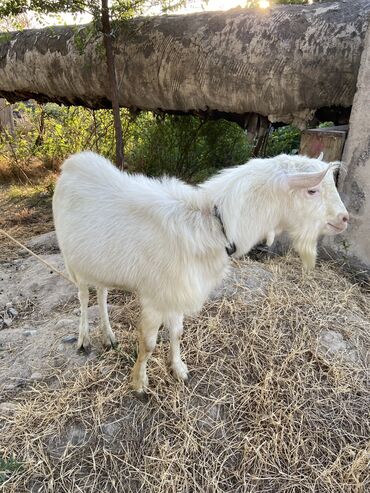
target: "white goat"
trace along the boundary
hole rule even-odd
[[[337,192],[333,177],[333,167],[319,160],[300,156],[282,155],[268,159],[253,159],[249,163],[225,170],[197,187],[188,185],[174,178],[155,179],[121,172],[106,159],[91,152],[84,152],[71,156],[64,164],[55,191],[53,202],[54,219],[58,240],[69,275],[78,284],[81,313],[78,344],[79,349],[89,350],[90,341],[88,329],[87,310],[90,286],[96,286],[104,340],[107,346],[116,345],[116,339],[110,326],[107,309],[107,287],[115,287],[137,292],[141,302],[142,312],[138,329],[139,353],[133,371],[133,387],[141,393],[147,386],[146,364],[155,347],[159,327],[163,324],[169,330],[170,338],[169,360],[174,374],[181,379],[186,379],[188,370],[180,355],[180,340],[183,330],[183,315],[198,312],[211,291],[223,279],[229,264],[229,255],[238,256],[245,254],[256,244],[267,238],[270,244],[275,235],[284,231],[289,233],[306,269],[311,269],[315,265],[317,239],[322,234],[336,234],[346,230],[348,214]]]

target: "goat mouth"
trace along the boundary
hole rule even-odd
[[[345,225],[338,227],[340,226],[335,226],[335,225],[331,223],[327,223],[328,226],[334,231],[339,234],[340,233],[341,233],[346,230],[347,224],[343,224]]]

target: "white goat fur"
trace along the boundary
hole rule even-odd
[[[228,240],[235,243],[237,250],[234,256],[244,255],[256,244],[266,239],[271,243],[275,235],[286,230],[290,234],[306,268],[311,269],[315,263],[317,238],[324,233],[334,234],[328,223],[338,224],[338,214],[347,214],[333,181],[333,169],[321,161],[300,156],[283,155],[268,159],[255,159],[244,165],[227,169],[197,187],[190,186],[174,178],[155,179],[121,172],[104,158],[91,152],[84,152],[72,156],[64,163],[53,200],[54,219],[58,240],[69,275],[78,284],[81,307],[80,331],[78,347],[88,349],[90,343],[87,318],[88,286],[96,286],[105,345],[117,344],[110,325],[106,306],[107,288],[115,287],[137,292],[141,301],[142,313],[138,329],[139,353],[133,372],[133,387],[140,392],[147,386],[146,363],[155,347],[158,330],[163,323],[170,331],[170,364],[176,376],[183,379],[187,378],[187,368],[180,355],[180,343],[183,315],[198,312],[211,291],[223,278],[230,263],[225,248],[228,242],[213,211],[216,204],[222,218]],[[313,186],[317,192],[314,197],[309,196],[306,190]]]

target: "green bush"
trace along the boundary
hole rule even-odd
[[[244,132],[238,125],[225,120],[212,121],[202,120],[193,116],[174,116],[168,115],[162,118],[157,118],[147,114],[135,123],[133,141],[127,151],[127,160],[131,169],[153,176],[165,174],[180,177],[192,182],[197,182],[206,178],[211,174],[222,168],[246,162],[250,156],[251,149]]]
[[[272,132],[269,136],[266,148],[266,156],[270,157],[284,153],[287,154],[297,154],[299,150],[301,131],[297,128],[290,125],[286,125],[278,128]]]
[[[114,132],[111,112],[106,110],[94,111],[79,107],[66,107],[51,103],[44,105],[18,103],[14,110],[16,117],[15,135],[0,134],[0,156],[9,158],[13,163],[24,164],[35,158],[42,160],[45,164],[62,161],[70,154],[85,149],[92,149],[102,154],[112,157],[114,149]]]
[[[121,116],[126,158],[126,162],[130,170],[144,173],[153,176],[165,174],[176,176],[192,182],[198,182],[221,168],[242,163],[249,158],[251,150],[243,130],[236,124],[223,120],[213,121],[200,119],[193,116],[171,116],[157,117],[148,112],[132,117],[127,110],[121,109]],[[80,107],[66,107],[50,103],[43,105],[21,103],[15,106],[15,114],[18,115],[15,135],[0,135],[0,157],[7,158],[16,176],[27,173],[27,168],[34,158],[40,160],[46,168],[54,170],[68,155],[83,150],[90,149],[113,160],[115,156],[114,128],[111,110],[94,111]]]
[[[252,153],[252,148],[243,129],[236,124],[225,120],[203,120],[197,117],[188,115],[180,116],[169,115],[158,117],[149,112],[143,112],[134,117],[127,110],[121,109],[121,116],[125,149],[126,163],[130,171],[139,172],[152,176],[159,176],[165,174],[179,177],[193,183],[201,181],[222,168],[237,165],[248,161]],[[14,176],[22,178],[27,174],[27,167],[36,159],[49,169],[56,170],[61,162],[70,154],[83,150],[89,149],[114,160],[115,150],[113,118],[111,110],[99,110],[95,111],[80,107],[66,107],[51,103],[43,105],[30,102],[15,105],[16,121],[16,130],[14,135],[0,134],[0,157],[8,160]],[[270,133],[264,153],[267,157],[283,153],[298,153],[301,132],[295,127],[288,125],[278,128]]]

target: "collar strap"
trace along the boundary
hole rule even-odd
[[[223,221],[220,213],[217,206],[215,204],[214,209],[214,215],[218,220],[220,224],[221,228],[221,230],[227,242],[227,246],[225,248],[226,252],[229,257],[235,253],[236,251],[236,246],[234,242],[231,243],[228,239],[226,233]]]

